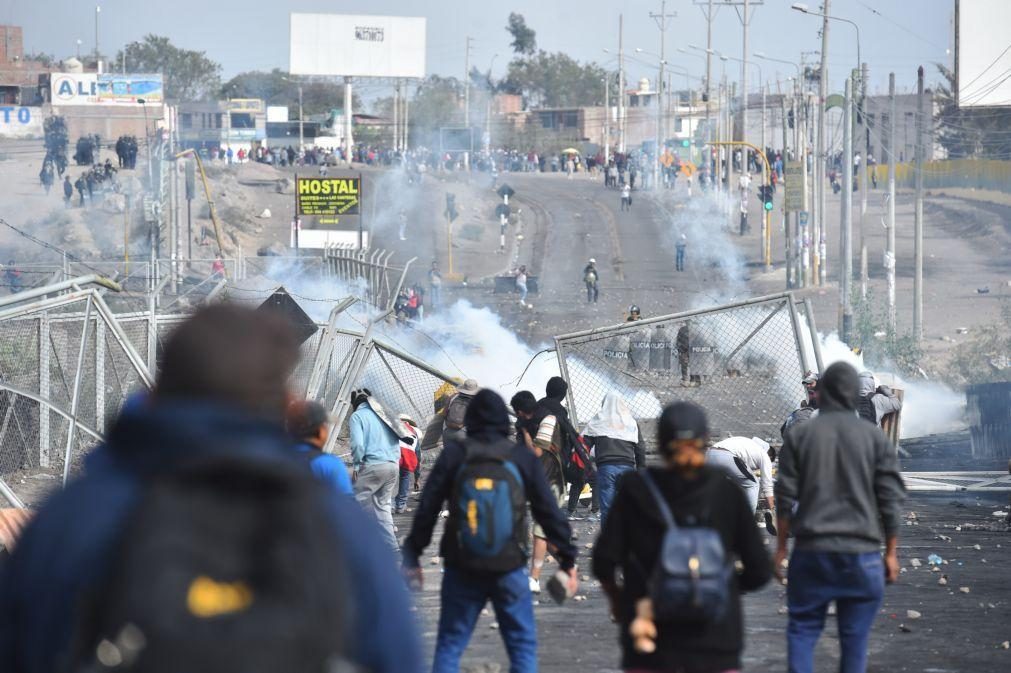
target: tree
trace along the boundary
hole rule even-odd
[[[463,121],[461,102],[463,94],[463,84],[455,78],[430,75],[418,85],[411,100],[409,121],[411,144],[435,148],[439,147],[439,129],[445,126],[461,126]]]
[[[527,56],[533,55],[536,50],[536,34],[534,30],[528,27],[522,14],[513,12],[509,15],[506,29],[513,38],[510,45],[516,54]]]
[[[533,55],[515,59],[509,63],[507,74],[500,87],[503,91],[516,94],[522,94],[528,107],[572,107],[602,105],[604,98],[604,79],[607,72],[596,63],[580,63],[563,53],[548,53],[542,50]]]
[[[142,40],[129,43],[116,55],[115,63],[122,63],[124,58],[130,71],[138,73],[161,73],[164,80],[164,94],[166,98],[178,100],[205,100],[216,96],[220,87],[221,66],[207,57],[205,52],[181,49],[171,44],[169,38],[148,34]]]
[[[240,73],[221,86],[221,96],[228,98],[256,98],[263,99],[267,105],[284,105],[289,107],[290,118],[296,119],[298,112],[298,87],[302,86],[303,114],[307,116],[325,114],[336,108],[343,108],[343,85],[331,79],[295,76],[276,68],[270,72],[254,71]],[[359,101],[353,99],[355,110],[359,107]]]
[[[34,53],[25,53],[23,60],[25,62],[36,62],[47,68],[50,68],[56,64],[56,58],[51,54],[44,52],[36,52]]]
[[[938,62],[937,67],[944,81],[935,88],[939,111],[935,118],[939,142],[947,152],[950,159],[971,158],[1011,160],[1011,110],[996,108],[984,108],[958,107],[953,94],[955,79],[953,72]]]

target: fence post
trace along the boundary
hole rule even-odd
[[[328,322],[316,353],[313,368],[306,386],[305,395],[307,399],[315,399],[318,395],[318,389],[321,383],[325,369],[329,366],[329,361],[331,357],[336,337],[335,330],[339,315],[358,300],[354,297],[348,297],[335,306],[331,311]]]
[[[95,408],[96,418],[95,429],[100,433],[105,433],[105,382],[106,328],[103,319],[96,319],[94,360],[95,366]]]
[[[803,343],[802,334],[799,320],[795,303],[791,297],[787,301],[791,323],[795,336],[795,341],[802,370],[804,373],[810,371],[806,350]]]
[[[818,333],[816,325],[812,302],[810,298],[805,298],[804,301],[806,317],[810,332],[816,360],[816,364],[819,372],[823,372],[824,368]]]
[[[49,401],[51,384],[50,373],[50,347],[51,335],[48,311],[44,311],[39,315],[38,328],[39,393],[42,400]],[[39,403],[39,461],[40,467],[47,468],[51,466],[50,453],[50,430],[51,414],[48,405]]]
[[[92,301],[89,296],[86,305],[76,368],[74,379],[68,431],[64,460],[62,485],[66,486],[69,476],[72,448],[76,433],[81,381],[91,314]]]

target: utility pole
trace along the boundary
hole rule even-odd
[[[470,59],[472,39],[470,36],[466,36],[465,62],[464,85],[464,126],[470,129]]]
[[[895,73],[889,73],[889,112],[888,141],[888,189],[887,212],[887,235],[885,259],[885,266],[887,281],[887,298],[888,302],[887,315],[889,329],[894,335],[896,328],[896,261],[895,257],[896,175],[896,120]]]
[[[96,4],[95,11],[95,27],[94,31],[95,35],[95,55],[96,65],[99,73],[102,73],[102,68],[99,62],[99,17],[101,10],[101,6]]]
[[[786,200],[785,195],[782,203],[785,250],[786,278],[786,285],[788,289],[792,288],[798,285],[794,264],[794,259],[796,252],[790,227],[789,216],[786,210]],[[786,97],[783,93],[780,98],[781,103],[780,108],[782,127],[782,156],[784,162],[788,160],[788,125],[786,107]],[[765,108],[763,100],[763,117]]]
[[[715,178],[716,174],[712,148],[713,132],[711,114],[711,107],[712,89],[711,85],[712,47],[712,24],[714,15],[713,0],[707,0],[707,7],[704,11],[707,22],[706,67],[706,114],[707,140],[709,144],[707,162],[710,168],[709,174],[713,189],[717,189],[718,182]]]
[[[403,137],[402,146],[405,152],[409,150],[409,98],[408,94],[409,88],[409,84],[405,84],[405,88],[402,100],[403,107],[402,124],[402,133]]]
[[[344,125],[345,137],[344,141],[345,145],[345,166],[350,169],[352,166],[352,147],[353,143],[352,134],[352,82],[351,77],[344,77]]]
[[[618,117],[619,135],[618,152],[624,155],[626,150],[625,143],[625,104],[624,106],[625,92],[624,57],[623,48],[623,15],[619,14],[619,29],[618,52],[619,63],[618,100]]]
[[[825,105],[828,94],[828,73],[827,69],[828,57],[830,0],[823,0],[823,15],[821,58],[819,76],[819,93],[817,101],[817,114],[816,145],[814,169],[815,192],[813,220],[814,224],[813,243],[815,247],[814,262],[814,275],[818,285],[824,286],[827,281],[827,255],[825,217],[826,204],[825,181],[826,149],[826,118]]]
[[[666,14],[666,0],[661,0],[661,10],[659,14],[650,13],[649,16],[654,19],[660,31],[659,70],[656,95],[657,113],[656,144],[653,171],[654,190],[659,189],[660,183],[660,162],[661,146],[665,139],[663,124],[663,96],[665,80],[664,74],[665,62],[665,32],[668,19],[676,17],[676,13],[672,14]]]
[[[400,147],[399,109],[400,105],[400,80],[396,79],[394,87],[394,93],[392,110],[393,122],[391,138],[394,152],[399,151]]]
[[[300,151],[304,151],[304,125],[303,102],[303,88],[300,83],[298,87],[299,103],[299,147]]]
[[[870,137],[869,120],[866,108],[866,95],[868,75],[868,65],[864,62],[861,66],[859,102],[858,107],[861,129],[863,137],[863,155],[860,167],[859,185],[861,197],[859,225],[860,261],[860,285],[861,299],[866,301],[869,278],[868,261],[868,254],[865,233],[866,226],[865,217],[867,209],[869,187],[870,183],[869,176]]]
[[[923,313],[923,168],[925,149],[924,137],[925,121],[924,70],[920,65],[917,76],[916,152],[915,181],[914,251],[914,276],[913,335],[917,342],[921,342],[923,337],[922,317]]]
[[[852,218],[853,152],[852,114],[853,98],[853,74],[846,79],[843,115],[843,156],[842,187],[840,213],[840,253],[842,257],[839,266],[840,279],[839,284],[841,313],[840,334],[843,341],[848,343],[852,324],[851,290],[852,272]]]
[[[605,111],[603,127],[603,137],[602,142],[604,153],[604,162],[605,170],[609,163],[610,157],[610,118],[611,114],[609,97],[610,83],[610,73],[607,73],[604,78],[605,88]]]

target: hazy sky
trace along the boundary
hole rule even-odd
[[[505,26],[510,10],[520,12],[537,34],[538,47],[551,51],[563,51],[580,60],[593,60],[612,68],[617,63],[602,48],[616,52],[619,12],[624,15],[626,53],[647,62],[656,58],[632,54],[635,47],[659,52],[659,32],[649,12],[659,12],[660,0],[514,0],[507,2],[472,0],[158,0],[107,0],[99,3],[99,47],[107,54],[148,33],[166,35],[178,46],[203,51],[222,65],[225,78],[242,71],[288,68],[288,13],[298,11],[425,16],[428,20],[428,73],[462,76],[465,36],[474,37],[472,63],[485,71],[497,53],[493,73],[501,76],[512,55]],[[916,66],[926,65],[929,83],[935,79],[933,62],[951,63],[953,0],[832,0],[831,14],[853,20],[860,26],[862,59],[870,64],[872,93],[886,90],[888,72],[895,70],[900,90],[915,89]],[[84,0],[0,0],[3,21],[24,27],[25,49],[45,51],[61,58],[74,55],[80,38],[84,53],[95,48],[95,3]],[[820,49],[820,19],[790,9],[791,0],[767,0],[753,11],[749,50],[798,62],[802,53]],[[701,76],[704,72],[704,59],[675,51],[686,44],[705,45],[706,24],[695,0],[668,0],[667,10],[678,15],[669,22],[666,43],[668,61]],[[833,89],[838,89],[845,69],[857,63],[855,31],[849,24],[834,22],[830,31],[829,70]],[[740,20],[732,7],[721,7],[713,24],[713,48],[740,59],[742,52]],[[766,79],[772,81],[794,74],[790,66],[760,61]],[[629,81],[655,74],[655,65],[627,60]],[[728,78],[739,79],[740,63],[726,61]],[[719,61],[714,59],[714,78],[720,75]],[[817,10],[821,0],[809,0],[808,5]],[[757,83],[757,70],[750,77]]]

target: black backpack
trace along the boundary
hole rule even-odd
[[[664,521],[666,529],[662,539],[659,557],[647,582],[648,589],[657,622],[716,622],[726,615],[730,602],[730,584],[734,567],[727,557],[719,532],[712,528],[699,526],[678,527],[666,502],[648,471],[639,471]]]
[[[296,463],[228,457],[207,457],[154,478],[128,520],[108,574],[94,593],[83,598],[75,636],[71,672],[128,671],[139,673],[320,673],[344,669],[345,630],[352,622],[341,546],[327,515],[328,497],[323,487]]]
[[[871,423],[877,425],[877,416],[875,407],[873,401],[874,392],[869,395],[858,397],[856,406],[859,417],[870,422]]]
[[[522,477],[517,467],[511,460],[512,442],[504,439],[490,445],[471,440],[464,441],[466,456],[456,475],[450,499],[450,516],[456,529],[458,550],[457,563],[469,570],[501,573],[510,571],[523,565],[526,560],[526,531],[525,519],[527,503]]]

